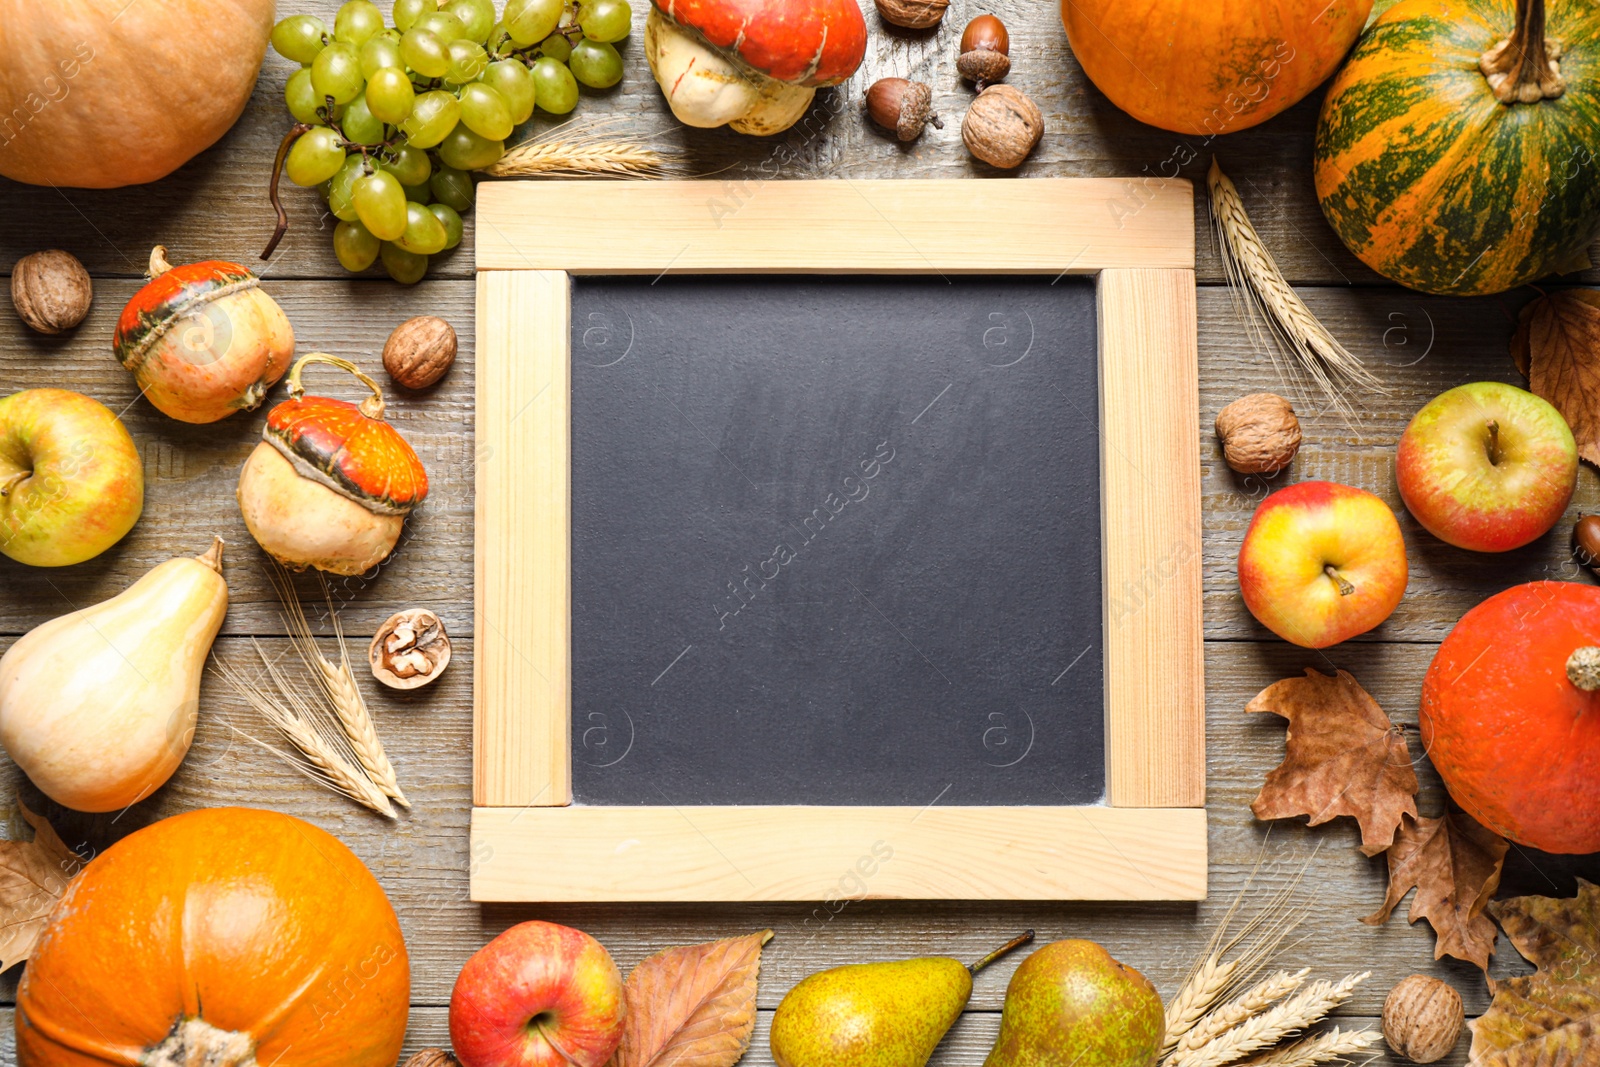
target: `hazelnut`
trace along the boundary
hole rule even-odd
[[[1235,400],[1220,411],[1216,417],[1215,430],[1222,443],[1225,460],[1234,471],[1245,474],[1269,474],[1278,472],[1290,464],[1302,442],[1300,426],[1291,405],[1282,397],[1269,393],[1257,393]]]
[[[404,1067],[460,1067],[460,1063],[449,1051],[435,1048],[427,1048],[419,1051],[405,1061]]]
[[[424,316],[406,320],[392,332],[385,345],[382,356],[384,367],[396,383],[405,388],[415,390],[427,388],[443,377],[452,364],[457,352],[457,336],[450,324],[441,318]]]
[[[448,666],[451,656],[451,645],[440,618],[430,610],[417,608],[405,610],[392,616],[382,624],[369,646],[369,661],[373,676],[384,685],[397,689],[414,689],[435,681]]]
[[[1002,80],[1010,71],[1008,32],[999,18],[991,14],[983,14],[970,21],[962,35],[957,67],[963,77],[973,82],[980,93],[989,83]]]
[[[995,85],[983,90],[972,103],[962,123],[962,137],[970,152],[979,159],[999,168],[1013,168],[1021,164],[1039,142],[1044,128],[1043,117],[1038,107],[1023,93],[1007,85]]]
[[[927,29],[937,25],[942,21],[950,0],[874,0],[879,14],[885,22],[907,29]]]
[[[866,102],[868,113],[877,124],[895,132],[901,142],[916,140],[930,120],[938,128],[943,128],[942,121],[930,112],[932,96],[931,88],[927,84],[896,77],[877,80],[867,91]]]
[[[1461,997],[1451,986],[1435,977],[1413,974],[1396,985],[1387,996],[1382,1011],[1382,1029],[1389,1046],[1398,1054],[1421,1064],[1433,1063],[1448,1054],[1456,1044],[1464,1021],[1464,1011]]]
[[[89,275],[79,260],[64,250],[46,250],[25,256],[14,265],[11,282],[11,294],[16,310],[24,323],[37,332],[49,335],[58,334],[79,324],[87,314],[92,301],[92,283]]]
[[[1587,567],[1600,569],[1600,515],[1586,515],[1579,519],[1573,529],[1572,543],[1574,556],[1579,564]]]

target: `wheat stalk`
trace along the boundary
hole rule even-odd
[[[571,141],[555,140],[545,141],[533,140],[511,149],[484,172],[490,176],[503,177],[544,175],[555,176],[577,176],[610,175],[628,177],[654,177],[663,173],[668,159],[665,153],[630,141],[618,140]]]
[[[1387,391],[1379,380],[1327,330],[1290,286],[1250,220],[1238,190],[1213,158],[1208,175],[1211,209],[1231,294],[1256,345],[1266,349],[1283,376],[1306,375],[1348,422],[1354,420],[1355,410],[1342,391],[1341,385],[1381,393]],[[1285,349],[1295,357],[1293,365],[1286,364],[1280,355]]]
[[[1309,973],[1309,968],[1304,968],[1295,974],[1282,970],[1255,984],[1227,1003],[1211,1012],[1197,1022],[1177,1043],[1176,1050],[1180,1054],[1193,1051],[1298,989]]]
[[[1342,1059],[1365,1050],[1376,1044],[1379,1033],[1373,1030],[1343,1031],[1335,1027],[1324,1033],[1247,1060],[1241,1067],[1314,1067],[1318,1064]]]
[[[1213,948],[1202,960],[1167,1006],[1165,1015],[1166,1027],[1163,1052],[1180,1045],[1198,1022],[1203,1018],[1231,985],[1239,964],[1239,960],[1221,960],[1221,950]]]
[[[1174,1055],[1166,1061],[1165,1067],[1222,1067],[1236,1062],[1251,1053],[1274,1045],[1290,1034],[1301,1030],[1320,1020],[1350,997],[1358,985],[1371,975],[1369,971],[1348,976],[1337,983],[1320,980],[1266,1011],[1247,1019],[1194,1051]]]

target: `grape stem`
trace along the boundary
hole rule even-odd
[[[294,143],[304,134],[310,131],[313,127],[304,123],[295,123],[284,137],[277,152],[269,187],[269,199],[276,213],[277,220],[274,232],[268,244],[259,257],[263,260],[269,260],[287,230],[289,219],[280,199],[279,190],[280,177],[288,154]]]

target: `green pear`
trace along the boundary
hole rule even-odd
[[[1048,944],[1029,956],[1016,971],[1008,985],[997,1042],[985,1062],[985,1067],[1151,1067],[1156,1061],[1164,1031],[1164,1012],[1161,999],[1151,983],[1138,971],[1115,960],[1102,946],[1088,940],[1067,940]]]
[[[969,967],[952,958],[935,957],[842,966],[809,975],[786,994],[773,1017],[770,1039],[771,1049],[778,1067],[922,1067],[962,1011],[970,996],[973,976],[1000,956],[1033,938],[1030,930]]]

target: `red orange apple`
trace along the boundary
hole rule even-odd
[[[1376,627],[1392,613],[1403,596],[1408,576],[1404,542],[1394,513],[1380,498],[1364,490],[1323,480],[1290,485],[1266,498],[1258,508],[1245,537],[1238,563],[1239,584],[1247,607],[1262,624],[1287,641],[1308,648],[1326,648]]]
[[[1453,388],[1433,399],[1416,414],[1399,441],[1396,469],[1399,490],[1408,510],[1426,530],[1449,544],[1476,551],[1499,552],[1524,546],[1547,532],[1563,515],[1576,485],[1578,455],[1573,435],[1563,416],[1551,404],[1529,392],[1500,382],[1479,382]]]
[[[449,1008],[449,1026],[455,1054],[464,1067],[603,1067],[621,1041],[625,1007],[622,977],[608,952],[592,936],[572,928],[532,920],[510,928],[477,951],[457,978]]]

